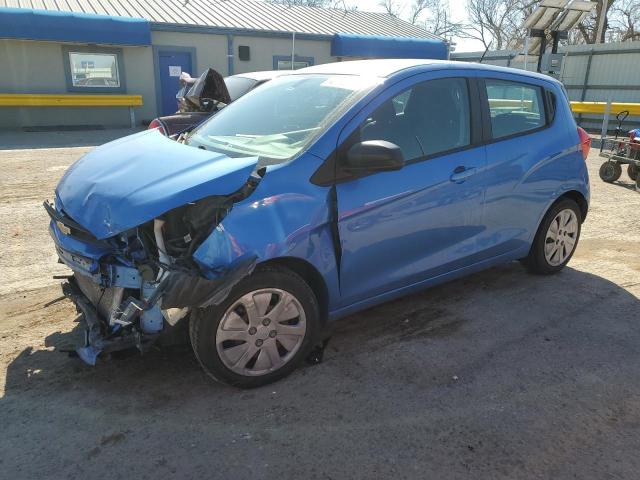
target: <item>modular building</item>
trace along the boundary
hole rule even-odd
[[[182,71],[195,76],[212,67],[224,76],[253,71],[300,68],[316,64],[360,58],[447,58],[448,48],[443,40],[422,29],[387,14],[306,7],[291,7],[258,1],[236,0],[147,0],[0,0],[0,128],[95,126],[123,126],[142,124],[157,116],[175,112],[179,76]]]

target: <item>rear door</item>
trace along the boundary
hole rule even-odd
[[[158,63],[160,86],[161,101],[160,108],[162,116],[174,114],[178,109],[176,95],[180,88],[179,79],[181,71],[193,74],[192,56],[191,52],[187,51],[160,50],[158,54]]]
[[[484,149],[479,143],[479,135],[472,128],[472,117],[479,114],[474,99],[478,93],[464,77],[407,81],[375,100],[356,119],[358,126],[343,143],[339,152],[360,141],[385,140],[400,145],[407,163],[401,170],[377,173],[337,183],[338,227],[342,250],[340,273],[342,302],[345,306],[372,296],[401,288],[458,268],[470,262],[477,250],[476,237],[482,230],[481,224],[483,196],[482,170],[485,162]]]
[[[516,77],[512,79],[496,78],[485,78],[480,84],[480,92],[483,97],[487,159],[484,223],[486,227],[481,239],[484,257],[491,258],[526,246],[534,233],[543,208],[558,186],[556,175],[563,162],[557,162],[566,147],[567,134],[564,128],[552,128],[553,116],[548,107],[548,98],[543,85]]]

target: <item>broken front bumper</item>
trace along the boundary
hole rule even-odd
[[[50,226],[50,233],[56,245],[59,260],[75,272],[62,286],[64,294],[74,302],[86,325],[85,343],[75,350],[85,362],[94,365],[99,354],[135,347],[144,352],[165,328],[165,323],[173,325],[187,314],[191,308],[199,308],[222,302],[236,283],[252,272],[256,262],[255,255],[240,256],[224,267],[211,272],[208,279],[196,272],[174,269],[161,270],[154,280],[145,280],[143,273],[138,268],[103,259],[118,257],[106,242],[82,240],[62,231],[59,222],[53,219]]]
[[[75,277],[71,277],[62,284],[62,290],[64,295],[73,301],[85,324],[85,332],[84,343],[76,348],[77,355],[87,364],[95,365],[98,355],[115,351],[128,349],[136,347],[142,352],[146,351],[156,338],[158,334],[145,334],[137,329],[133,329],[127,334],[123,335],[120,327],[110,328],[107,321],[99,315],[98,309],[81,290]]]

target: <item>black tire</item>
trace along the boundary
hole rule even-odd
[[[576,202],[567,198],[562,198],[551,206],[542,221],[535,236],[530,250],[528,256],[522,259],[522,263],[526,266],[529,272],[536,274],[553,274],[558,272],[563,269],[573,256],[578,244],[581,230],[582,216],[580,209]],[[574,248],[564,262],[558,265],[551,265],[547,260],[544,253],[545,247],[546,235],[552,222],[561,211],[567,209],[571,209],[575,214],[578,221],[577,232]]]
[[[627,173],[631,180],[636,181],[637,181],[639,168],[634,164],[629,164],[627,169]]]
[[[636,191],[640,192],[640,175],[638,175],[638,177],[636,179]]]
[[[197,310],[192,313],[190,321],[190,339],[196,357],[207,374],[217,381],[241,388],[254,388],[274,382],[290,374],[310,352],[320,331],[320,317],[317,299],[308,284],[297,274],[285,268],[269,266],[263,267],[258,266],[252,274],[241,281],[233,288],[226,300],[219,305]],[[306,330],[301,346],[288,362],[275,371],[258,376],[241,375],[228,368],[220,357],[215,344],[216,333],[226,311],[245,294],[256,290],[276,288],[287,292],[295,297],[303,308],[306,319]]]
[[[607,161],[601,165],[599,171],[599,175],[602,180],[608,183],[611,183],[619,179],[622,173],[622,168],[620,164],[613,162]]]

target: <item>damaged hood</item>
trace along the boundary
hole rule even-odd
[[[225,155],[183,145],[167,138],[155,130],[148,130],[109,143],[95,149],[83,157],[67,170],[56,189],[57,201],[66,214],[88,230],[99,239],[107,238],[146,222],[170,210],[211,195],[225,195],[234,192],[245,183],[257,164],[259,158],[230,158]]]

